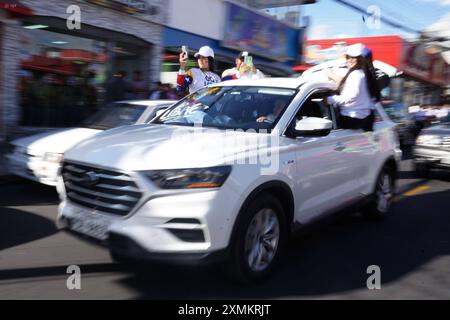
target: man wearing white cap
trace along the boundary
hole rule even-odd
[[[327,98],[327,102],[340,107],[340,126],[345,129],[363,129],[369,131],[371,130],[369,123],[371,118],[370,117],[374,102],[372,98],[372,93],[374,86],[372,77],[365,64],[363,55],[365,47],[361,44],[355,44],[346,48],[346,61],[349,71],[339,85],[339,95],[331,96]]]
[[[181,53],[179,58],[180,64],[180,69],[177,78],[177,92],[184,92],[189,89],[189,93],[193,93],[199,89],[211,84],[221,82],[221,78],[216,74],[214,72],[214,50],[208,46],[203,46],[194,56],[197,60],[199,68],[192,68],[186,72],[186,66],[188,59],[187,55],[185,53]]]

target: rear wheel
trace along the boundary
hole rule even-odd
[[[230,271],[234,279],[245,283],[261,281],[267,277],[272,271],[279,260],[286,241],[286,222],[285,213],[281,204],[276,198],[268,194],[266,194],[254,199],[237,223],[237,227],[234,241],[232,249],[231,266]]]
[[[130,257],[110,251],[110,255],[112,260],[116,263],[122,264],[125,265],[131,265],[136,263],[137,261],[134,259]]]
[[[375,191],[368,205],[364,206],[362,213],[365,217],[373,219],[383,218],[388,214],[391,209],[393,202],[395,194],[395,171],[391,167],[385,166],[379,176],[376,184]]]

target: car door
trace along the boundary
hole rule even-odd
[[[347,146],[342,133],[337,135],[334,129],[329,135],[320,137],[298,137],[294,139],[295,148],[296,168],[295,195],[297,199],[296,221],[302,223],[306,223],[324,214],[348,201],[346,194],[346,189],[341,187],[348,182],[348,161],[350,161],[350,156],[344,151]],[[317,107],[321,108],[322,117],[333,121],[336,128],[334,116],[329,107],[327,107],[319,102],[328,92],[319,90],[312,93],[300,107],[294,119],[300,116],[318,116],[317,111],[312,108],[310,102],[315,102]],[[301,111],[306,109],[311,108],[311,111]]]
[[[330,138],[335,144],[335,152],[343,165],[340,168],[340,175],[339,180],[341,183],[339,187],[339,195],[344,203],[350,203],[358,200],[364,196],[363,191],[367,187],[369,179],[370,167],[376,160],[376,156],[378,145],[373,133],[360,130],[337,129],[330,133]]]

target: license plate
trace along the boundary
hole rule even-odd
[[[100,240],[107,240],[107,233],[110,223],[109,221],[103,218],[98,217],[94,217],[82,216],[77,215],[70,218],[70,229],[76,232],[78,232]]]

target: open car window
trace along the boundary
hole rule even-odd
[[[323,100],[325,97],[331,95],[333,91],[327,90],[314,93],[308,97],[308,98],[300,107],[295,115],[294,120],[288,125],[287,131],[295,130],[295,127],[298,122],[303,119],[312,117],[325,119],[333,121],[335,129],[337,125],[335,121],[335,116],[333,113],[332,107],[324,103]]]

